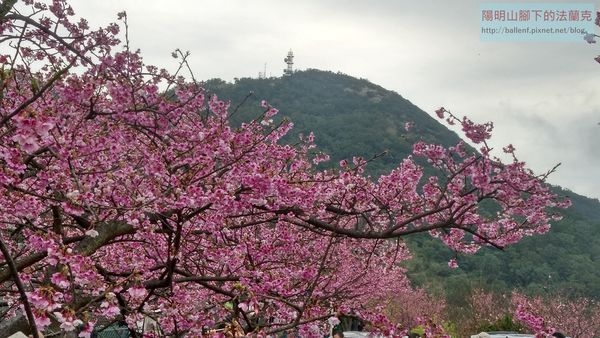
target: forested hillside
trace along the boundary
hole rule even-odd
[[[419,139],[449,145],[454,144],[459,140],[458,136],[400,95],[362,79],[358,79],[342,74],[316,70],[299,71],[288,77],[263,79],[237,78],[233,84],[215,78],[204,83],[207,89],[221,98],[231,100],[231,111],[235,111],[232,118],[239,123],[257,116],[261,112],[260,101],[264,99],[280,110],[280,118],[290,118],[295,126],[287,142],[295,142],[298,134],[313,131],[319,148],[332,156],[332,163],[356,155],[368,158],[378,156],[370,165],[369,169],[373,177],[397,165],[398,161],[410,154],[412,144]],[[427,236],[421,236],[409,241],[415,257],[408,265],[411,277],[415,283],[445,291],[451,304],[459,305],[473,286],[499,290],[522,289],[530,293],[542,294],[560,291],[600,298],[600,202],[557,187],[558,193],[571,197],[573,204],[562,221],[556,223],[548,234],[527,239],[504,250],[489,248],[473,256],[458,256],[459,268],[452,271],[444,262],[455,256],[452,252]],[[415,127],[406,133],[403,125],[407,122],[414,122]]]
[[[442,124],[396,93],[373,84],[366,80],[353,78],[346,75],[314,70],[293,73],[290,77],[264,79],[237,78],[235,84],[227,83],[217,79],[207,81],[206,87],[223,99],[231,99],[232,110],[246,99],[241,108],[234,114],[233,119],[238,122],[247,120],[261,113],[260,102],[264,98],[273,106],[280,110],[279,118],[290,118],[295,125],[294,130],[288,137],[288,141],[295,142],[299,133],[314,132],[319,149],[331,155],[333,163],[354,156],[369,158],[387,152],[371,164],[369,169],[374,176],[397,166],[399,161],[411,153],[412,145],[418,139],[446,144],[456,144],[459,140],[457,135],[445,128]],[[404,127],[405,122],[412,122],[416,125],[409,134]]]

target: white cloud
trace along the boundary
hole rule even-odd
[[[284,67],[283,59],[289,48],[294,49],[296,66],[302,69],[315,68],[337,71],[364,78],[397,92],[430,113],[440,105],[461,114],[465,113],[480,121],[495,121],[497,146],[513,143],[521,156],[537,171],[544,171],[559,162],[564,163],[550,181],[589,196],[600,197],[600,156],[598,148],[600,131],[599,93],[600,67],[591,59],[600,52],[597,46],[582,42],[480,42],[479,37],[479,1],[433,1],[381,0],[377,1],[339,0],[320,1],[232,0],[225,1],[181,0],[169,2],[154,0],[110,0],[98,1],[76,0],[72,4],[77,12],[90,19],[93,27],[115,20],[117,11],[128,11],[132,45],[141,48],[147,62],[173,69],[176,65],[169,53],[176,48],[192,51],[191,64],[198,79],[218,77],[229,81],[236,77],[255,77],[267,62],[267,73],[278,76]]]

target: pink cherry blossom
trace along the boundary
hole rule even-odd
[[[146,294],[147,292],[145,288],[140,286],[135,286],[128,289],[128,292],[131,297],[135,299],[143,298]]]
[[[65,331],[74,331],[78,326],[84,323],[79,319],[77,319],[71,311],[65,310],[67,311],[57,311],[53,313],[55,317],[60,324],[60,328]]]
[[[104,302],[100,303],[101,315],[106,318],[112,318],[119,314],[120,310],[118,304],[112,304],[108,302]]]
[[[36,151],[40,147],[37,140],[36,140],[35,136],[26,136],[17,134],[13,138],[13,140],[17,142],[23,150],[27,153],[32,153]]]
[[[444,114],[446,111],[444,107],[441,107],[435,111],[436,115],[440,118],[444,118]]]
[[[448,261],[448,266],[453,269],[455,269],[459,267],[459,266],[455,258],[453,258]]]
[[[124,320],[132,329],[146,317],[152,317],[165,335],[189,334],[193,336],[225,326],[265,336],[296,328],[303,337],[321,337],[329,328],[327,321],[332,315],[357,314],[379,333],[398,336],[404,333],[384,306],[395,295],[415,293],[400,263],[412,257],[403,239],[416,233],[427,233],[457,253],[471,254],[488,245],[503,247],[549,230],[559,208],[568,207],[568,202],[556,197],[542,180],[515,157],[507,164],[498,161],[486,143],[491,137],[493,123],[477,123],[440,108],[435,114],[449,123],[460,123],[465,136],[481,147],[482,152],[472,152],[461,142],[453,146],[416,142],[412,155],[400,161],[396,168],[376,179],[365,174],[369,161],[356,156],[321,168],[317,165],[330,158],[317,150],[313,133],[287,144],[281,140],[294,128],[291,122],[276,123],[278,110],[262,100],[263,115],[235,127],[229,124],[230,103],[206,92],[196,82],[144,63],[141,52],[122,46],[126,38],[116,23],[90,30],[86,22],[74,19],[74,10],[67,0],[28,1],[10,10],[2,27],[11,38],[22,42],[11,69],[9,81],[3,82],[0,118],[0,238],[14,258],[27,301],[13,295],[0,294],[13,309],[28,303],[37,326],[43,330],[54,319],[64,331],[80,329],[82,338],[90,334],[92,318],[105,321]],[[423,313],[418,318],[398,316],[425,326],[429,335],[444,336],[440,325]],[[0,282],[5,290],[17,289],[4,257],[0,258]],[[489,216],[479,209],[484,202],[498,206],[497,214]],[[185,62],[187,54],[182,52],[174,62]],[[432,175],[420,163],[426,163],[436,174]],[[125,15],[119,14],[120,24],[127,24]]]
[[[80,331],[78,337],[87,338],[91,338],[94,328],[94,323],[90,322],[86,322],[83,327]]]
[[[51,277],[51,282],[57,286],[62,289],[68,288],[70,284],[70,282],[65,274],[61,272],[55,272]]]

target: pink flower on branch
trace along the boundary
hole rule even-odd
[[[144,287],[137,285],[128,289],[128,291],[127,291],[132,298],[135,299],[140,299],[144,297],[147,293],[147,291]]]
[[[83,324],[82,320],[78,319],[75,315],[72,310],[65,310],[61,311],[57,311],[53,313],[55,318],[60,324],[60,328],[65,331],[74,331],[78,326]]]
[[[445,118],[444,117],[444,114],[447,112],[444,107],[441,107],[435,111],[436,115],[441,119]]]
[[[70,285],[70,281],[68,280],[68,276],[67,276],[62,272],[55,272],[51,277],[51,282],[61,289],[64,289],[69,287]]]
[[[554,331],[568,332],[570,336],[577,337],[592,337],[600,334],[600,305],[597,301],[582,297],[567,297],[563,295],[552,295],[548,297],[537,296],[531,297],[516,293],[512,294],[512,303],[516,306],[515,317],[524,324],[532,331],[543,337],[551,335]]]
[[[448,261],[448,265],[450,268],[455,269],[459,267],[459,266],[455,258],[452,259]]]

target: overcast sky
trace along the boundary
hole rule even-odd
[[[497,149],[511,142],[519,155],[537,173],[545,172],[560,162],[559,171],[550,177],[550,182],[590,197],[600,198],[600,65],[592,59],[600,52],[600,45],[590,45],[584,42],[529,42],[523,41],[481,42],[480,37],[481,1],[327,0],[288,1],[284,0],[172,0],[105,0],[101,1],[73,0],[72,4],[76,12],[90,21],[93,28],[115,20],[117,11],[127,10],[132,46],[141,49],[147,63],[175,70],[176,62],[169,55],[176,48],[192,52],[190,62],[197,79],[221,78],[230,82],[235,77],[256,77],[267,63],[267,74],[280,77],[285,66],[283,59],[290,48],[294,51],[296,69],[313,68],[343,73],[368,80],[400,94],[430,114],[439,106],[481,122],[492,120],[496,127],[492,143]]]

